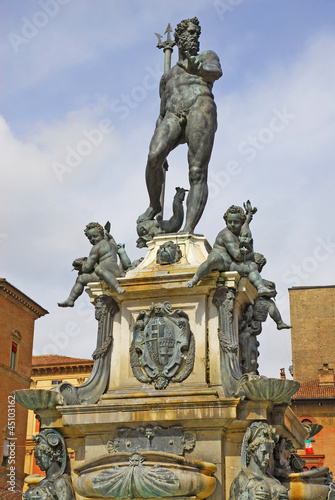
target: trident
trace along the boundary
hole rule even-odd
[[[162,35],[155,33],[158,39],[157,49],[163,49],[164,55],[164,74],[168,72],[171,68],[171,57],[173,50],[173,48],[176,44],[175,40],[171,39],[172,28],[169,22],[164,34],[168,34],[167,35],[166,41],[162,42]],[[163,180],[161,193],[160,197],[160,201],[162,209],[158,217],[163,217],[164,202],[165,192],[165,184],[166,172],[168,169],[168,163],[166,158],[163,165]]]
[[[158,41],[157,48],[161,49],[162,48],[163,48],[164,56],[165,56],[164,61],[164,73],[167,73],[171,67],[171,55],[173,51],[173,47],[177,44],[176,43],[175,41],[171,39],[171,34],[173,30],[172,29],[170,23],[169,23],[164,34],[167,34],[167,38],[165,42],[162,42],[162,35],[155,33],[156,37],[157,35]]]

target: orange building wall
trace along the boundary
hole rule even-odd
[[[324,465],[328,466],[335,475],[335,380],[334,376],[335,362],[335,286],[324,286],[320,287],[295,287],[289,290],[292,332],[292,344],[293,378],[301,383],[301,388],[292,399],[292,408],[298,417],[314,417],[315,422],[324,426],[323,430],[314,437],[312,442],[314,455],[324,455]]]
[[[30,378],[31,368],[32,348],[34,328],[34,323],[35,319],[30,312],[24,309],[24,306],[20,306],[13,301],[3,296],[0,296],[0,309],[1,313],[0,320],[0,337],[1,341],[0,346],[0,362],[8,366],[10,365],[11,343],[11,332],[16,329],[22,334],[22,340],[19,344],[18,360],[17,371],[21,374],[29,378]]]
[[[325,455],[324,465],[328,466],[333,473],[335,473],[335,399],[330,400],[314,401],[303,400],[305,401],[293,401],[292,408],[298,417],[307,416],[313,417],[317,423],[324,426],[322,430],[314,437],[312,443],[314,455]]]
[[[1,461],[3,456],[4,440],[6,436],[17,438],[10,443],[15,443],[15,456],[11,454],[12,465],[15,469],[15,489],[22,491],[24,475],[25,448],[27,417],[27,410],[15,403],[15,430],[13,436],[8,434],[8,399],[11,392],[18,389],[30,388],[30,380],[34,323],[37,318],[47,313],[45,310],[3,279],[0,279],[0,378],[1,382],[0,403],[0,439]],[[8,467],[0,466],[0,498],[13,499],[21,499],[21,494],[8,492],[9,483]],[[10,369],[10,361],[12,346],[12,338],[11,334],[14,330],[18,331],[22,337],[18,345],[15,370]],[[12,426],[13,419],[9,422]]]
[[[81,359],[58,355],[41,355],[32,357],[32,373],[31,377],[32,381],[31,386],[37,389],[51,390],[53,381],[62,382],[70,382],[75,386],[79,386],[87,380],[91,373],[94,361],[91,359]],[[29,409],[27,424],[25,469],[24,470],[26,474],[38,474],[45,475],[36,464],[34,456],[34,450],[35,444],[32,440],[32,436],[36,435],[39,430],[39,423],[36,419],[33,411]]]

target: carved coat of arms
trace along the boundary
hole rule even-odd
[[[135,376],[140,382],[153,383],[156,389],[165,389],[170,382],[181,382],[187,378],[193,369],[195,352],[195,346],[194,337],[191,331],[188,317],[186,313],[180,309],[172,311],[170,302],[151,304],[149,312],[142,310],[136,320],[133,330],[133,341],[130,350],[130,360],[132,369]]]

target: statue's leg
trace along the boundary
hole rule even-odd
[[[200,97],[190,110],[185,134],[189,149],[188,150],[189,174],[190,190],[188,195],[186,204],[187,208],[186,215],[185,232],[193,233],[195,227],[200,219],[206,204],[208,196],[207,175],[208,165],[211,155],[214,139],[215,132],[217,127],[216,107],[212,99],[207,97]]]
[[[191,280],[186,282],[186,287],[190,288],[196,285],[201,279],[205,277],[213,271],[216,270],[225,271],[225,265],[224,258],[218,253],[210,253],[206,261],[201,264]]]
[[[88,282],[93,281],[97,281],[96,276],[94,280],[93,272],[92,275],[85,274],[79,275],[69,295],[68,299],[62,302],[58,303],[59,308],[60,307],[73,307],[75,302],[79,296],[83,293],[84,287]]]
[[[121,287],[114,274],[102,265],[99,265],[95,267],[95,272],[99,278],[105,281],[107,285],[108,285],[114,289],[115,289],[118,294],[123,294],[125,291],[125,289]]]
[[[179,123],[179,119],[174,115],[168,114],[156,128],[150,144],[147,164],[146,169],[146,181],[150,202],[148,209],[138,218],[137,222],[153,219],[162,209],[160,201],[161,192],[164,178],[163,169],[163,163],[170,152],[179,144],[181,136],[181,127]]]
[[[291,327],[292,326],[286,324],[282,319],[281,315],[275,303],[272,299],[269,299],[268,311],[270,316],[274,321],[277,325],[277,329],[279,330],[284,329],[290,329]]]
[[[258,271],[258,267],[256,263],[254,262],[250,262],[249,267],[250,267],[250,271],[248,275],[248,278],[250,282],[254,285],[258,292],[259,296],[272,297],[276,294],[275,290],[266,287]]]

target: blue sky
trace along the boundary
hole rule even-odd
[[[70,271],[72,259],[89,253],[89,244],[82,231],[89,221],[112,221],[112,232],[117,241],[124,242],[132,260],[145,254],[136,248],[135,219],[147,206],[144,172],[148,147],[159,110],[158,83],[163,67],[163,53],[156,48],[155,32],[163,34],[168,23],[174,27],[183,18],[198,16],[202,27],[200,50],[212,49],[219,55],[224,75],[214,86],[219,124],[209,169],[210,196],[203,216],[197,228],[213,244],[216,235],[223,226],[222,215],[228,206],[249,200],[259,208],[252,223],[255,250],[263,253],[268,261],[262,276],[277,283],[278,302],[285,320],[289,321],[288,288],[292,286],[334,285],[335,237],[332,204],[334,197],[334,159],[335,3],[330,0],[216,0],[171,1],[61,0],[2,0],[0,6],[2,38],[0,52],[2,65],[0,134],[2,149],[0,244],[2,259],[2,276],[49,310],[50,314],[36,322],[35,351],[87,357],[94,351],[96,325],[86,293],[72,311],[57,308],[56,302],[65,299],[75,277]],[[279,368],[291,365],[290,333],[278,332],[268,319],[260,338],[260,368],[262,375],[279,376]],[[170,212],[174,188],[178,185],[188,186],[185,147],[180,147],[170,156],[166,200],[166,215]],[[69,166],[67,162],[69,153],[80,149],[81,141],[100,129],[106,119],[113,125],[91,149]],[[60,172],[59,164],[66,165],[66,171]]]

